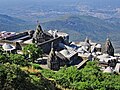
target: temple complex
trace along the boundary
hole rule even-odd
[[[110,39],[107,39],[105,44],[104,51],[102,51],[103,47],[103,45],[99,43],[95,43],[93,42],[88,38],[87,37],[84,41],[78,42],[69,42],[69,34],[55,30],[51,30],[47,31],[43,30],[40,24],[38,24],[35,30],[25,30],[27,31],[17,33],[13,32],[6,32],[4,31],[0,32],[0,46],[2,47],[2,51],[4,52],[8,52],[13,53],[22,54],[22,50],[24,46],[35,43],[38,47],[42,48],[43,52],[43,58],[39,58],[36,62],[36,63],[40,62],[39,64],[44,67],[56,71],[60,69],[60,67],[67,66],[75,66],[79,69],[85,65],[87,61],[91,61],[98,60],[102,71],[104,72],[111,73],[115,72],[120,73],[120,55],[118,55],[114,54],[114,49]]]

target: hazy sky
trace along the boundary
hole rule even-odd
[[[64,3],[73,2],[84,2],[92,4],[98,4],[96,5],[101,4],[111,4],[111,5],[115,4],[120,5],[120,0],[0,0],[0,5],[4,4],[8,5],[6,4],[14,4],[19,3],[20,4],[24,3],[28,3],[28,4],[32,2],[35,3],[40,2],[44,2],[49,3],[47,2],[55,3],[60,2]]]
[[[65,4],[71,4],[69,3],[73,4],[80,3],[84,3],[93,7],[99,7],[97,8],[102,7],[108,6],[115,7],[119,7],[120,5],[120,0],[0,0],[0,7],[8,7],[12,6],[10,7],[17,6],[21,6],[22,4],[22,6],[26,5],[39,3],[41,6],[43,2],[44,3],[45,3],[49,5],[50,4],[55,5],[64,3]]]
[[[59,5],[60,5],[64,7],[66,5],[76,5],[80,4],[80,5],[84,4],[89,6],[90,7],[97,9],[106,8],[113,8],[111,9],[117,8],[119,7],[120,9],[120,0],[0,0],[0,10],[12,9],[11,8],[13,9],[21,7],[23,8],[27,7],[36,6],[34,7],[38,6],[36,7],[40,6],[45,7],[51,7],[49,8],[54,7],[54,8],[57,7]]]

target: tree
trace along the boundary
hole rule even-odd
[[[33,90],[31,89],[30,88],[30,84],[32,86],[31,80],[28,74],[20,69],[21,68],[14,64],[5,63],[7,64],[0,65],[0,90]]]
[[[23,50],[23,51],[25,55],[25,56],[29,56],[30,60],[33,62],[37,59],[42,56],[42,49],[38,47],[34,44],[30,44],[26,46],[25,46]]]
[[[38,72],[37,76],[35,75],[33,76],[28,74],[30,73],[26,71],[22,71],[18,65],[14,64],[11,64],[8,63],[0,65],[0,90],[56,90],[54,84],[45,78],[39,73]]]
[[[80,70],[79,70],[75,67],[74,66],[61,68],[59,71],[54,74],[49,75],[49,77],[53,77],[51,78],[55,79],[56,83],[60,85],[65,88],[69,88],[73,90],[120,90],[120,85],[119,80],[120,82],[120,76],[115,74],[110,74],[104,73],[101,71],[100,70],[100,69],[97,62],[93,62],[89,61],[90,62],[87,62],[86,66]],[[47,75],[47,72],[46,73]]]
[[[54,78],[58,84],[59,84],[66,88],[74,88],[74,83],[79,81],[81,78],[81,74],[79,70],[75,67],[72,66],[67,68],[65,67],[61,68],[56,74],[55,72]]]
[[[25,60],[24,56],[19,54],[10,54],[9,57],[9,62],[12,63],[19,65],[26,66],[28,64],[27,61],[28,60]]]
[[[8,57],[6,55],[0,54],[0,63],[4,63],[8,62]]]

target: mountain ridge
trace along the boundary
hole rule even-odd
[[[68,19],[62,20],[48,21],[50,22],[43,23],[43,27],[48,30],[51,29],[56,29],[61,30],[63,29],[64,31],[64,28],[68,28],[70,30],[76,31],[80,33],[87,34],[89,37],[91,33],[88,35],[88,31],[92,32],[92,35],[93,33],[98,34],[102,33],[105,37],[106,34],[106,36],[110,36],[112,32],[116,31],[120,31],[116,28],[113,28],[114,25],[111,23],[109,23],[105,21],[98,18],[93,17],[89,16],[78,16],[80,17],[76,16],[78,17],[74,16],[76,17],[72,16],[74,17],[68,17]],[[101,31],[103,32],[98,32]],[[101,37],[103,37],[102,35]]]
[[[119,24],[112,23],[106,20],[100,19],[95,17],[89,16],[74,16],[76,17],[72,16],[74,17],[68,17],[67,19],[63,20],[59,20],[51,21],[43,23],[42,24],[43,28],[47,30],[51,29],[52,30],[57,29],[57,30],[65,32],[69,34],[70,36],[70,40],[73,41],[77,41],[77,42],[82,40],[82,41],[87,37],[91,39],[92,41],[100,43],[104,43],[106,39],[106,38],[110,38],[112,41],[116,49],[116,52],[120,52],[120,50],[117,49],[119,49],[119,45],[120,41],[119,42],[120,34],[119,36],[120,31],[120,29],[119,31],[120,26],[117,25]]]
[[[106,20],[100,19],[96,17],[88,16],[65,16],[65,17],[57,19],[52,20],[42,23],[41,24],[44,30],[53,30],[57,29],[57,30],[65,32],[69,34],[70,36],[70,40],[73,41],[77,41],[77,42],[82,40],[82,41],[87,37],[91,39],[93,41],[101,43],[105,42],[106,38],[109,37],[113,42],[115,46],[115,47],[119,48],[119,43],[120,43],[119,39],[120,37],[119,33],[120,33],[119,27],[120,28],[119,22],[115,19],[111,20],[112,19]],[[35,30],[36,25],[37,24],[29,22],[16,18],[6,15],[1,15],[0,13],[0,31],[13,31],[17,32],[26,30],[31,29]]]
[[[0,14],[0,31],[13,31],[17,32],[27,29],[31,29],[32,28],[32,24],[31,23],[21,19],[9,16],[8,15]]]

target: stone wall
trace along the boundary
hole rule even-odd
[[[22,32],[10,37],[7,37],[6,40],[13,40],[18,39],[25,36],[29,35],[28,32],[29,31],[24,31],[26,32]]]
[[[44,53],[50,54],[49,53],[51,49],[51,45],[53,41],[54,45],[55,50],[56,50],[60,49],[57,47],[59,47],[59,43],[64,41],[62,37],[57,37],[59,38],[51,39],[42,43],[38,43],[38,46],[42,48]]]

